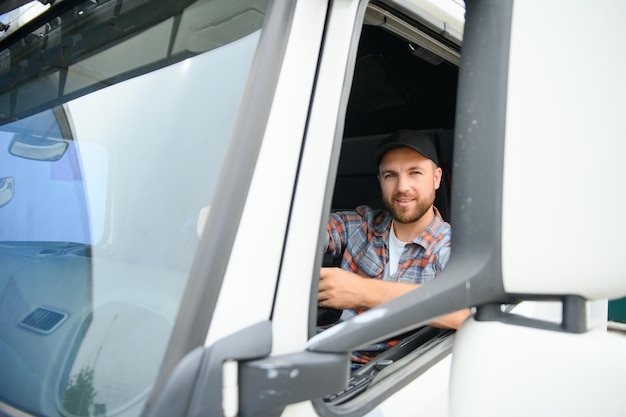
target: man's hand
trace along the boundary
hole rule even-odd
[[[418,284],[408,284],[404,283],[388,282],[378,279],[361,277],[358,274],[335,267],[323,267],[320,273],[320,282],[318,290],[318,302],[319,306],[340,309],[348,309],[371,308],[395,298],[408,292],[418,287]]]
[[[364,284],[365,279],[354,273],[335,267],[323,267],[320,273],[320,281],[318,291],[318,304],[322,307],[328,307],[338,309],[356,309],[363,306],[362,295],[365,291]]]

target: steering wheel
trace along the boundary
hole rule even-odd
[[[339,309],[336,309],[328,307],[318,307],[317,316],[317,326],[321,326],[333,324],[337,322],[342,314],[343,310]]]
[[[336,309],[328,307],[318,307],[317,316],[317,325],[320,326],[328,325],[336,323],[339,319],[343,311],[342,309]],[[324,254],[323,261],[323,266],[339,266],[341,259],[341,255]]]

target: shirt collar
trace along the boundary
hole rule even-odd
[[[427,249],[436,242],[435,237],[441,233],[441,228],[444,227],[445,223],[438,209],[434,205],[433,208],[435,216],[431,222],[423,232],[411,242],[418,245],[426,249]],[[393,218],[389,212],[384,211],[385,214],[381,220],[379,234],[383,241],[386,247],[388,247],[389,239]]]

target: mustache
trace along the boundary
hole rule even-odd
[[[408,193],[396,193],[391,196],[392,201],[393,200],[402,199],[408,198],[409,199],[415,199],[419,200],[419,195],[412,194]]]

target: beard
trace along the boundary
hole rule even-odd
[[[393,203],[397,198],[408,197],[408,196],[396,194],[391,196],[391,198],[383,198],[383,203],[385,207],[392,215],[393,219],[399,223],[408,224],[416,222],[424,216],[431,208],[434,203],[435,197],[433,192],[433,195],[427,198],[422,198],[418,195],[415,196],[415,205],[411,208],[398,210]]]

